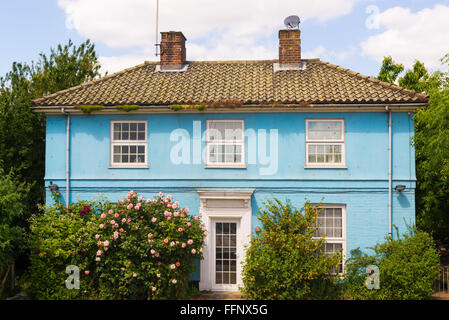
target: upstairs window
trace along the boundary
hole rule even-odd
[[[123,121],[111,121],[111,167],[125,167],[129,168],[138,167],[147,167],[147,121],[143,120],[135,120]]]
[[[345,167],[345,149],[344,126],[344,120],[340,119],[306,119],[306,167]]]
[[[206,167],[244,167],[244,161],[245,157],[244,152],[244,120],[207,120],[206,143],[206,150],[207,154],[206,158]]]

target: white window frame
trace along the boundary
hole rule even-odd
[[[305,160],[305,168],[347,168],[346,164],[346,160],[345,135],[345,123],[344,119],[328,118],[311,118],[306,120],[306,133]],[[309,135],[309,122],[330,122],[340,122],[342,130],[342,139],[334,140],[309,140],[308,133]],[[331,145],[340,145],[341,149],[341,163],[309,163],[309,145]]]
[[[206,163],[205,168],[246,168],[246,164],[245,161],[246,157],[245,152],[245,123],[243,119],[207,119],[206,122]],[[209,148],[211,144],[217,144],[217,140],[210,140],[210,128],[211,124],[218,122],[238,122],[242,124],[242,140],[235,144],[235,140],[228,140],[230,141],[224,140],[220,141],[219,144],[228,145],[241,145],[242,152],[241,155],[241,163],[231,163],[221,162],[223,163],[213,162],[215,163],[210,162],[210,155]]]
[[[148,168],[148,124],[147,120],[135,119],[137,120],[110,120],[110,162],[109,168]],[[115,145],[141,146],[145,146],[145,154],[143,163],[114,163],[113,160],[114,152],[113,154],[113,149]],[[145,123],[145,140],[121,140],[115,141],[113,136],[114,132],[114,123]]]
[[[343,275],[345,272],[345,267],[346,255],[347,245],[346,222],[346,205],[338,204],[324,204],[320,206],[319,205],[318,209],[332,208],[342,209],[342,236],[341,238],[333,237],[329,237],[325,236],[325,242],[329,244],[341,244],[342,246],[342,272],[337,274]],[[314,237],[311,239],[315,240],[319,240],[323,238],[321,237]]]

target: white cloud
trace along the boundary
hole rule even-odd
[[[111,74],[142,63],[146,60],[150,60],[146,56],[138,55],[125,55],[121,56],[114,56],[108,57],[104,56],[100,56],[99,59],[101,65],[101,69],[100,71],[102,75],[106,73]]]
[[[248,59],[277,58],[277,44],[266,40],[283,26],[283,20],[287,15],[298,14],[302,21],[313,19],[323,22],[349,14],[356,3],[363,0],[314,0],[283,0],[281,5],[278,1],[268,0],[160,0],[159,21],[159,31],[181,30],[187,38],[187,59],[192,60]],[[58,0],[58,5],[66,12],[66,26],[97,43],[103,43],[110,47],[133,49],[140,55],[153,59],[154,55],[156,0]],[[119,63],[110,57],[101,59],[110,65],[108,69]],[[127,61],[132,61],[136,56],[122,57]]]
[[[408,67],[411,67],[415,60],[423,61],[428,68],[440,68],[441,64],[440,59],[447,53],[449,53],[449,6],[439,5],[438,3],[433,9],[427,8],[415,13],[408,8],[395,7],[387,10],[379,14],[377,18],[380,28],[384,28],[384,31],[376,35],[370,37],[365,41],[361,43],[362,53],[369,56],[378,61],[382,61],[383,57],[391,55],[396,62],[402,63]]]

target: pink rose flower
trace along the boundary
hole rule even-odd
[[[161,197],[163,197],[163,193],[161,192],[159,192],[158,196]]]
[[[137,274],[135,273],[133,273],[133,277],[137,277]]]
[[[182,248],[184,248],[186,247],[186,243],[182,243],[181,247],[182,245]]]
[[[176,284],[177,282],[176,278],[175,280],[174,278],[172,281],[173,284]]]
[[[163,263],[159,261],[158,263],[158,267],[159,266]]]
[[[102,255],[102,251],[100,250],[98,250],[96,254],[97,256],[101,256]]]
[[[159,278],[162,276],[159,274],[156,275],[158,279]]]
[[[194,219],[197,220],[199,219],[199,216],[195,216]]]
[[[119,229],[120,232],[124,232],[124,229],[122,228]]]
[[[174,218],[175,217],[178,217],[179,215],[179,213],[177,211],[173,213]]]
[[[152,287],[152,291],[154,292],[158,289],[156,287]]]
[[[113,234],[113,237],[115,241],[119,236],[119,234],[116,230]]]
[[[107,240],[105,241],[104,241],[103,245],[106,247],[110,246],[109,245],[109,241]]]
[[[155,254],[155,250],[153,249],[150,250],[150,251],[153,256]]]
[[[171,264],[173,265],[170,265],[170,267],[172,270],[176,268],[175,264]]]
[[[97,233],[95,236],[96,239],[99,239],[100,237],[99,233],[98,235]]]
[[[133,204],[131,202],[127,207],[128,211],[129,210],[133,208]]]
[[[103,219],[107,218],[106,217],[106,214],[103,213],[99,216]]]
[[[171,221],[171,217],[167,217],[168,222],[170,219]]]
[[[115,225],[115,221],[113,220],[111,220],[110,223],[111,225]]]
[[[100,241],[98,241],[97,244],[99,246],[101,246],[102,242]]]
[[[101,261],[101,259],[102,258],[98,257],[95,259],[97,262]]]
[[[108,212],[109,214],[113,214],[113,210],[111,208]]]
[[[159,257],[159,253],[157,253],[156,252],[155,257]],[[158,265],[160,265],[159,262]]]
[[[139,196],[138,201],[142,201],[143,199],[144,198],[140,197]]]
[[[187,213],[189,212],[189,208],[187,207],[183,210]]]
[[[131,222],[131,218],[128,218],[127,222],[129,222],[127,223]]]
[[[156,203],[157,201],[157,199],[153,199],[153,203]]]
[[[117,213],[115,213],[114,217],[117,218],[119,218],[119,214]]]
[[[166,245],[169,241],[168,239],[164,239],[163,241]]]
[[[186,242],[190,245],[194,244],[193,243],[193,240],[190,239]]]
[[[148,238],[150,238],[154,235],[151,233],[150,233],[148,234]]]
[[[183,228],[178,228],[178,232],[182,232],[183,230]]]
[[[192,254],[196,254],[196,250],[194,249],[192,249],[191,252]]]
[[[175,244],[176,243],[172,241],[171,243],[170,241],[170,246],[174,246]]]
[[[126,223],[126,218],[123,218],[122,221],[122,223]]]
[[[125,201],[123,199],[119,201],[121,202],[119,203],[124,204]]]
[[[176,262],[175,266],[176,264],[176,267],[178,267],[180,266],[180,262]]]
[[[169,208],[172,208],[172,205],[171,204],[167,204],[168,209]]]
[[[191,222],[187,222],[187,226],[191,227],[189,226],[191,226]]]
[[[153,217],[152,220],[152,221],[154,224],[157,220],[157,218]]]
[[[87,275],[89,275],[90,271],[89,270],[85,270],[84,274],[85,273]]]
[[[99,226],[100,229],[103,229],[104,227],[103,223],[102,225],[101,223]]]
[[[208,234],[208,232],[206,231],[204,231],[204,236],[207,236]]]

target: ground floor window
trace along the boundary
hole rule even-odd
[[[343,273],[344,267],[344,258],[346,249],[345,220],[345,206],[339,205],[326,205],[321,208],[322,210],[315,226],[318,225],[318,228],[315,232],[315,238],[318,239],[324,236],[326,237],[326,242],[323,248],[323,254],[333,254],[342,248],[343,254],[343,259],[335,270],[331,270],[332,273]]]

